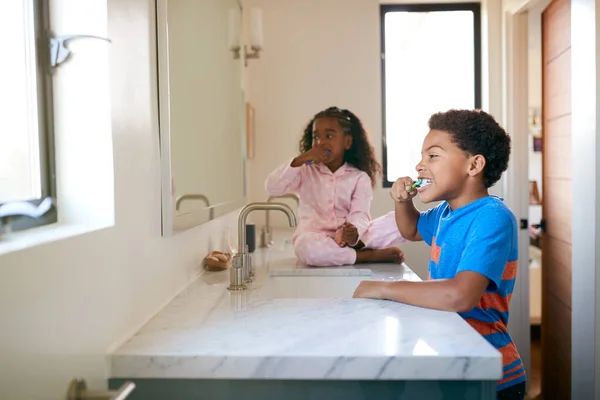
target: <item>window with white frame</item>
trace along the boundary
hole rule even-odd
[[[416,164],[420,161],[422,141],[428,132],[427,121],[433,113],[454,108],[481,108],[481,27],[479,3],[458,3],[454,4],[415,4],[381,5],[382,80],[383,104],[383,166],[384,172],[383,187],[390,187],[398,177],[414,175]]]
[[[56,208],[51,206],[50,211],[38,218],[29,217],[18,211],[25,203],[36,207],[45,199],[54,197],[54,155],[52,147],[50,85],[48,62],[47,13],[45,0],[3,0],[0,4],[0,33],[3,38],[0,84],[2,91],[0,98],[0,210],[17,210],[12,213],[17,216],[0,218],[0,234],[8,228],[15,231],[56,222]]]

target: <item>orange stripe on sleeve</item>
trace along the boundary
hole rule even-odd
[[[517,275],[517,271],[518,261],[510,261],[512,262],[507,262],[503,273],[502,278],[504,280],[508,280],[515,279]]]

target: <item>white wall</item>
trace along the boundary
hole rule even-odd
[[[249,67],[250,100],[256,108],[256,159],[248,161],[249,175],[249,199],[255,201],[265,200],[264,181],[271,170],[297,154],[300,135],[305,125],[316,112],[333,105],[352,110],[361,118],[369,133],[379,159],[382,153],[382,116],[380,60],[380,17],[378,0],[277,0],[248,0],[244,2],[246,8],[255,6],[263,8],[265,47],[259,60],[251,60]],[[500,119],[502,115],[502,98],[497,94],[502,92],[500,3],[483,1],[484,28],[488,27],[483,44],[484,106]],[[422,277],[426,277],[429,248],[423,243],[412,243],[404,247],[409,265]],[[372,217],[378,217],[394,208],[387,191],[377,184],[372,205]],[[272,220],[274,225],[285,226],[285,218],[274,213]],[[254,218],[260,226],[264,219]],[[426,1],[403,1],[413,3]],[[500,191],[501,183],[495,190]]]
[[[161,238],[161,197],[160,162],[155,85],[154,2],[150,0],[109,0],[109,35],[113,40],[110,48],[111,64],[112,118],[115,183],[115,227],[1,256],[0,258],[0,397],[4,399],[63,399],[69,379],[80,376],[86,378],[91,388],[104,387],[108,373],[106,354],[109,349],[130,335],[193,278],[201,260],[211,247],[220,243],[223,231],[229,223],[235,228],[235,213],[171,238]],[[75,56],[70,65],[77,65]]]

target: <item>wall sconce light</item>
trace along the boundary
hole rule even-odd
[[[247,68],[249,59],[256,59],[260,58],[260,53],[263,48],[263,37],[262,14],[262,10],[254,7],[251,11],[251,18],[250,23],[251,35],[250,52],[245,45],[244,48],[244,64]]]
[[[232,50],[234,60],[240,58],[241,45],[240,47],[240,30],[241,14],[240,10],[233,8],[229,9],[229,48],[231,52]]]

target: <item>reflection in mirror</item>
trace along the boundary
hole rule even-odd
[[[231,42],[239,40],[241,17],[241,6],[238,0],[157,0],[157,21],[159,73],[159,98],[163,193],[163,232],[164,236],[196,226],[240,207],[244,202],[244,135],[245,124],[244,103],[241,80],[243,67],[239,54],[231,50]]]

